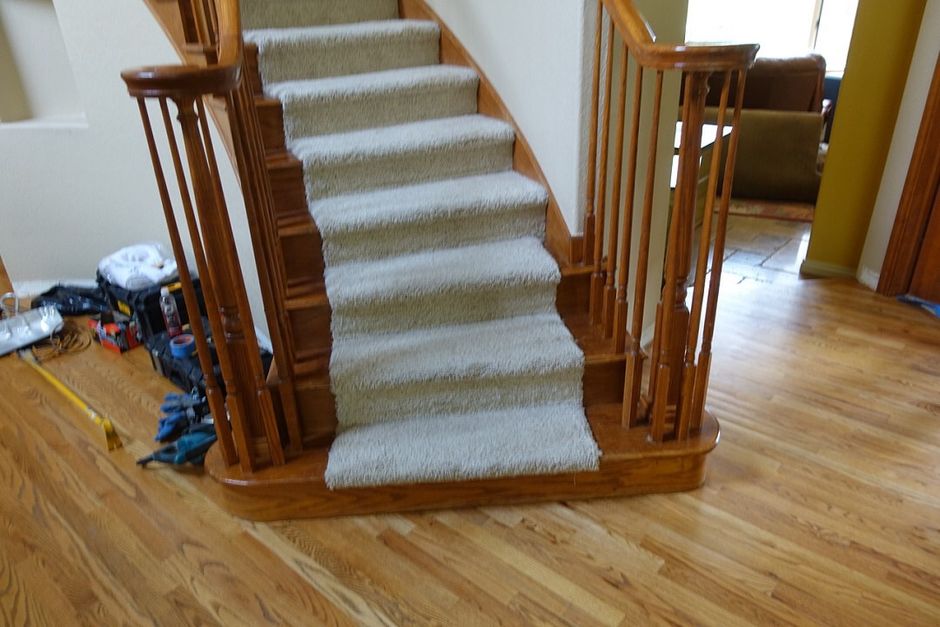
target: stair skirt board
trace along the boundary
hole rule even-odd
[[[332,311],[331,387],[336,399],[338,431],[319,479],[332,489],[468,481],[492,481],[504,477],[565,474],[597,470],[600,453],[583,410],[582,387],[584,357],[554,306],[561,273],[544,246],[546,189],[512,171],[514,131],[508,123],[476,113],[479,76],[470,68],[439,65],[440,27],[433,21],[391,19],[389,2],[346,3],[340,0],[289,0],[281,3],[241,0],[251,11],[246,41],[255,42],[265,96],[281,100],[287,147],[303,164],[307,200],[323,241],[325,287]]]
[[[242,518],[259,522],[292,519],[328,517],[584,499],[686,491],[700,487],[705,480],[705,459],[720,439],[718,423],[709,412],[705,414],[702,430],[688,441],[658,445],[648,442],[642,430],[625,430],[620,427],[620,404],[594,406],[589,411],[590,424],[604,453],[597,471],[523,476],[450,482],[330,489],[323,478],[327,463],[325,449],[311,450],[282,467],[270,467],[254,473],[243,473],[237,465],[226,467],[216,446],[210,450],[206,460],[206,471],[221,485],[209,494],[227,511]]]

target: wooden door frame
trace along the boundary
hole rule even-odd
[[[935,147],[940,146],[940,60],[938,58],[909,169],[900,200],[897,214],[880,275],[877,291],[882,294],[891,296],[903,294],[909,291],[923,240],[940,185],[940,151]]]

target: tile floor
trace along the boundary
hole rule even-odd
[[[809,223],[730,215],[728,223],[722,281],[725,285],[731,281],[739,283],[747,279],[773,283],[790,283],[798,281],[800,266],[806,255],[811,227]]]

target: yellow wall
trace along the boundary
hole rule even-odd
[[[811,274],[854,276],[865,239],[891,140],[926,0],[860,0],[846,68],[839,97],[837,114],[831,137],[831,145],[821,185],[807,258],[803,270]]]

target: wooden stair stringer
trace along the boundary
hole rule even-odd
[[[244,473],[236,466],[226,467],[214,447],[206,457],[206,470],[220,485],[211,494],[228,511],[240,517],[256,521],[325,517],[594,498],[683,491],[698,488],[704,482],[706,457],[719,441],[718,422],[707,411],[701,432],[686,442],[649,443],[646,429],[621,429],[619,405],[600,405],[587,411],[591,427],[603,451],[598,470],[563,474],[523,476],[453,482],[414,484],[331,490],[324,481],[328,450],[324,447],[306,451],[285,466],[268,468],[252,473]]]

